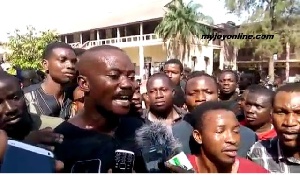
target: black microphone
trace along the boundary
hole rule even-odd
[[[178,140],[173,137],[171,125],[170,127],[161,122],[154,122],[150,124],[144,124],[141,128],[136,131],[136,135],[135,139],[137,144],[141,151],[145,166],[148,173],[162,173],[167,172],[164,168],[164,162],[167,161],[174,156],[182,152],[181,145]]]

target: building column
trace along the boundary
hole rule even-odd
[[[117,27],[117,41],[120,42],[120,29],[121,28]]]
[[[145,62],[144,57],[145,57],[144,54],[144,48],[142,44],[143,34],[143,27],[142,23],[140,23],[140,27],[139,32],[140,30],[140,35],[139,50],[139,58],[140,72],[140,76],[142,80],[145,73],[144,66],[144,60]]]
[[[223,46],[220,50],[219,59],[219,69],[222,70],[224,69],[224,64],[225,56],[224,49]]]
[[[140,23],[140,31],[139,29],[140,33],[140,39],[142,40],[143,39],[142,35],[143,37],[143,23]]]
[[[64,38],[64,42],[67,43],[68,43],[67,35],[65,35]]]
[[[100,41],[100,34],[99,30],[95,31],[97,32],[96,35],[98,36],[96,36],[98,41],[99,39]]]
[[[140,74],[140,78],[143,79],[144,73],[145,75],[144,64],[144,48],[141,44],[139,47],[139,64]]]
[[[126,37],[127,35],[127,27],[125,25],[124,29],[124,33]]]
[[[207,52],[210,54],[208,55],[209,61],[208,59],[207,73],[210,75],[212,75],[213,69],[213,60],[214,54],[212,53],[214,53],[213,49],[214,51],[213,47],[210,47],[209,50],[211,51]]]
[[[83,44],[82,41],[83,43],[82,33],[78,34],[80,35],[80,43]]]
[[[234,54],[233,52],[233,58],[232,62],[233,66],[232,70],[238,70],[237,61],[238,52],[238,48],[236,47],[235,46],[233,50]]]

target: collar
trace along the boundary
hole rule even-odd
[[[285,160],[284,159],[284,158],[281,147],[280,146],[279,140],[277,137],[277,144],[276,142],[277,146],[278,160],[279,161]]]
[[[184,116],[187,112],[183,110],[175,105],[173,106],[173,110],[180,116],[174,120],[173,119],[173,124],[177,122],[182,120]],[[145,119],[149,120],[149,121],[153,122],[157,120],[152,114],[150,111],[151,110],[147,110],[145,117]]]
[[[280,146],[280,143],[278,138],[276,138],[277,140],[277,144],[276,142],[277,146],[278,160],[278,161],[282,161],[286,160],[292,163],[299,164],[300,164],[300,160],[297,159],[293,157],[284,157],[283,152]]]
[[[227,100],[222,100],[220,94],[219,95],[218,99],[221,101],[237,101],[239,96],[239,93],[235,91],[231,97]]]

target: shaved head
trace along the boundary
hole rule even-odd
[[[130,106],[130,101],[133,95],[134,91],[133,85],[135,76],[135,69],[128,55],[121,49],[117,47],[105,45],[101,45],[103,46],[94,47],[86,51],[79,57],[79,61],[77,64],[77,69],[79,73],[77,80],[77,82],[80,88],[85,94],[85,103],[89,104],[89,107],[85,104],[84,106],[88,108],[92,108],[97,108],[97,111],[101,111],[101,116],[111,117],[112,113],[113,114],[123,115],[129,112]],[[91,111],[90,109],[86,109],[87,111]]]
[[[169,87],[173,89],[174,87],[174,85],[171,79],[164,73],[163,73],[159,72],[161,73],[156,73],[151,76],[150,77],[148,80],[146,86],[148,90],[149,86],[150,85],[154,82],[152,81],[158,79],[163,79],[165,84],[169,86]]]
[[[108,45],[104,45],[100,46],[94,47],[85,51],[79,58],[80,58],[78,64],[77,62],[77,67],[76,67],[79,72],[79,74],[84,76],[88,76],[88,74],[95,71],[95,70],[91,69],[94,67],[95,63],[106,64],[111,64],[111,57],[117,52],[121,52],[125,54],[125,52],[121,49],[117,47]]]

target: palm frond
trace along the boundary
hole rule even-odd
[[[199,37],[204,34],[210,34],[212,30],[210,26],[204,25],[198,21],[203,21],[204,23],[213,24],[212,18],[203,14],[199,10],[202,6],[191,1],[185,5],[182,0],[175,0],[170,4],[167,7],[166,13],[161,22],[155,29],[155,33],[162,38],[166,45],[167,49],[176,49],[179,51],[172,51],[176,56],[183,54],[182,57],[186,52],[189,57],[189,52],[191,45],[196,44],[194,37]]]

